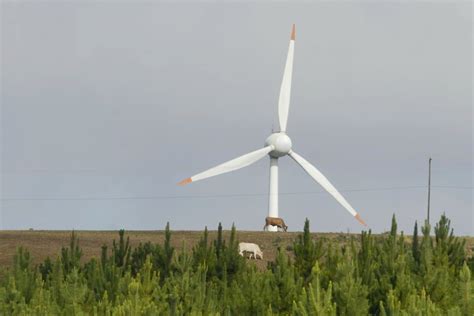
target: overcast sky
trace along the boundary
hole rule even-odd
[[[432,156],[432,219],[446,212],[457,234],[474,235],[473,211],[472,4],[468,1],[448,4],[440,2],[385,3],[367,2],[278,3],[180,4],[149,2],[33,2],[2,1],[2,54],[1,111],[2,143],[0,228],[6,229],[163,229],[168,220],[174,229],[186,230],[215,229],[220,220],[227,229],[234,222],[239,230],[261,230],[267,213],[269,159],[264,159],[250,167],[183,187],[175,186],[178,181],[235,157],[262,147],[265,139],[277,125],[277,102],[292,22],[297,26],[293,83],[288,132],[293,141],[293,149],[321,170],[335,185],[375,232],[388,231],[392,214],[396,214],[400,229],[411,234],[415,220],[422,221],[426,215],[428,158]],[[287,156],[280,160],[280,214],[292,230],[302,230],[305,217],[310,219],[312,231],[357,232],[363,227]]]

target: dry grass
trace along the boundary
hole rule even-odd
[[[56,258],[60,253],[61,248],[69,245],[71,231],[0,231],[0,267],[6,267],[11,266],[16,249],[21,246],[29,250],[35,264],[39,264],[47,257]],[[256,243],[260,246],[264,254],[264,260],[256,260],[257,267],[264,268],[268,261],[274,260],[279,246],[290,253],[293,242],[300,233],[294,232],[282,232],[274,233],[250,231],[237,231],[237,237],[239,241]],[[101,247],[105,244],[110,248],[114,239],[118,239],[118,231],[76,231],[79,240],[79,244],[83,251],[83,261],[88,260],[93,257],[100,257]],[[179,251],[183,248],[190,249],[198,242],[202,235],[203,231],[172,231],[172,244]],[[127,231],[125,235],[129,237],[132,247],[148,241],[162,244],[164,239],[164,231]],[[354,234],[334,233],[315,233],[313,238],[321,238],[326,241],[334,241],[345,245],[354,237],[358,240],[358,235]],[[474,237],[466,237],[466,247],[468,252],[471,256],[474,249]],[[214,240],[217,235],[217,231],[209,231],[209,240]],[[223,231],[224,238],[229,239],[230,231]]]

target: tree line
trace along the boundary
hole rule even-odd
[[[119,231],[118,241],[114,240],[111,249],[103,245],[100,258],[93,258],[84,262],[77,236],[72,232],[69,246],[63,248],[55,259],[48,258],[38,265],[33,265],[28,249],[18,248],[12,267],[0,273],[0,315],[275,315],[474,315],[474,289],[471,282],[471,273],[474,267],[474,260],[467,257],[464,239],[454,236],[448,217],[443,215],[435,226],[433,237],[430,225],[425,223],[419,233],[417,222],[414,227],[411,239],[398,232],[394,215],[389,234],[374,236],[369,230],[354,238],[347,245],[312,237],[307,219],[303,231],[294,241],[289,255],[285,249],[279,249],[275,260],[268,263],[267,269],[258,269],[255,265],[239,255],[236,230],[233,225],[229,239],[224,239],[220,223],[217,237],[211,241],[206,227],[199,242],[189,251],[176,251],[171,244],[172,232],[167,224],[163,244],[144,243],[132,248],[124,230]]]

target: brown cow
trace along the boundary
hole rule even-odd
[[[265,230],[269,225],[276,226],[279,228],[283,229],[286,233],[288,227],[282,218],[270,217],[266,217],[265,221],[265,225],[263,229]]]

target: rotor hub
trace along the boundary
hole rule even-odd
[[[274,133],[269,136],[265,141],[265,145],[268,146],[272,145],[274,148],[269,154],[270,156],[274,158],[278,158],[287,155],[291,150],[292,146],[292,142],[290,138],[285,134],[287,133],[279,132],[278,133]]]

